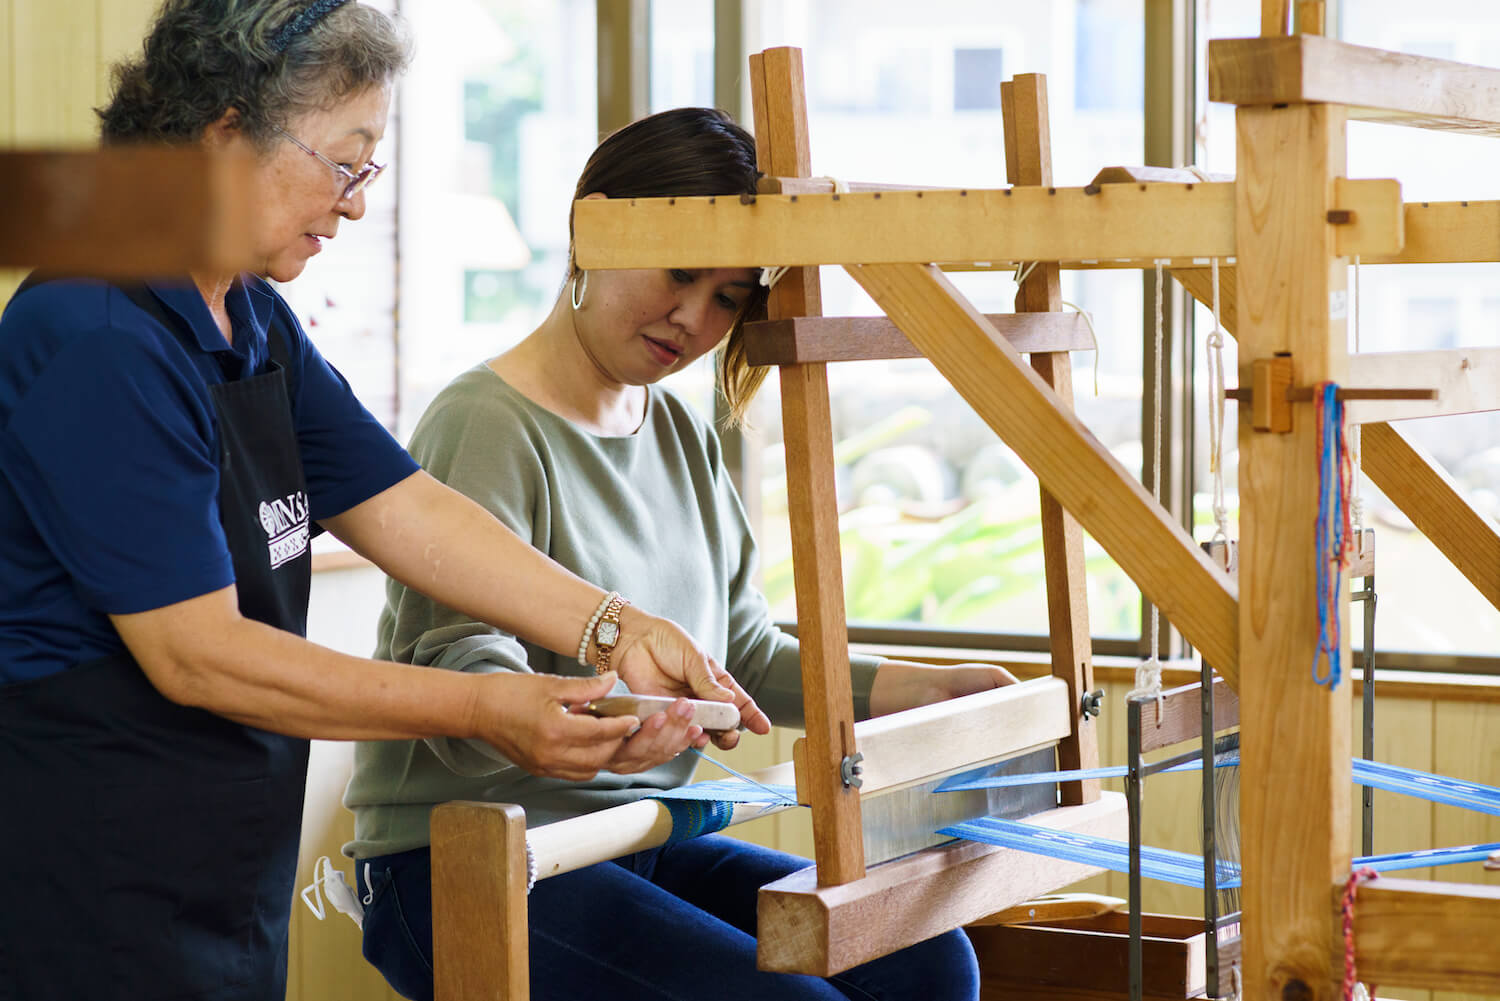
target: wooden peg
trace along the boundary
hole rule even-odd
[[[1292,432],[1292,410],[1285,391],[1291,388],[1293,379],[1292,358],[1287,355],[1279,355],[1268,359],[1258,359],[1252,362],[1252,388],[1251,413],[1252,425],[1256,430],[1280,433]]]

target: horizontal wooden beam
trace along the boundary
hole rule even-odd
[[[1088,263],[1167,260],[1188,265],[1196,258],[1229,257],[1235,253],[1233,184],[1105,184],[1096,189],[1032,187],[800,195],[586,200],[574,202],[575,250],[582,268],[737,267],[926,262],[1056,261]],[[1387,180],[1341,181],[1340,209],[1349,212],[1349,237],[1341,249],[1350,254],[1396,253],[1401,247],[1390,220],[1399,220],[1399,186]]]
[[[1500,951],[1495,945],[1500,939],[1500,887],[1381,877],[1358,888],[1354,910],[1355,961],[1360,980],[1385,987],[1430,988],[1448,991],[1500,994]],[[1333,921],[1341,929],[1342,885],[1334,888]],[[1335,938],[1343,942],[1341,930]]]
[[[1433,351],[1401,352],[1369,352],[1350,355],[1344,386],[1351,389],[1386,387],[1437,390],[1437,399],[1383,400],[1357,400],[1347,403],[1347,418],[1354,423],[1363,424],[1468,413],[1500,409],[1500,348],[1462,348]],[[1171,273],[1197,300],[1212,308],[1212,281],[1210,268],[1174,268]],[[1226,331],[1232,333],[1236,318],[1235,267],[1220,267],[1219,287],[1221,320]],[[1490,235],[1500,260],[1500,211],[1493,218],[1498,232]],[[1413,232],[1408,214],[1407,235]]]
[[[1151,699],[1141,703],[1142,752],[1149,752],[1189,740],[1199,739],[1202,731],[1201,703],[1201,683],[1194,683],[1164,691],[1159,699]],[[1213,690],[1215,730],[1224,730],[1239,726],[1239,699],[1224,679],[1215,677]]]
[[[1365,473],[1462,574],[1498,609],[1500,604],[1500,537],[1495,524],[1466,499],[1451,477],[1432,458],[1388,423],[1371,423],[1361,429],[1362,466]]]
[[[863,756],[860,792],[865,797],[1009,756],[1066,737],[1071,731],[1072,707],[1068,704],[1066,683],[1050,676],[855,723],[855,745]],[[807,803],[805,774],[806,738],[799,738],[792,747],[800,799]]]
[[[1209,44],[1209,99],[1241,105],[1323,103],[1347,105],[1350,119],[1483,134],[1500,134],[1500,69],[1484,67],[1354,45],[1325,37],[1307,34],[1284,37],[1212,40]]]
[[[191,270],[233,272],[252,264],[249,241],[251,204],[249,164],[244,160],[187,150],[133,147],[95,151],[7,151],[0,156],[0,266],[43,269],[60,274],[112,277],[178,276]]]
[[[1118,563],[1147,596],[1234,687],[1239,681],[1239,622],[1236,587],[1126,469],[936,268],[917,265],[870,265],[847,270],[918,346],[970,405],[1037,476],[1040,481]]]
[[[1361,254],[1361,264],[1443,263],[1500,262],[1500,201],[1483,201],[1465,200],[1444,202],[1410,202],[1404,204],[1405,238],[1403,250],[1393,254]]]
[[[747,359],[751,365],[781,365],[922,357],[921,352],[887,317],[800,317],[746,324]],[[987,314],[986,319],[1016,350],[1023,353],[1091,350],[1097,347],[1082,313],[1067,312]]]
[[[1347,404],[1346,410],[1349,422],[1362,424],[1500,410],[1500,348],[1461,348],[1431,351],[1359,353],[1350,355],[1348,373],[1342,385],[1351,389],[1366,387],[1403,387],[1437,390],[1437,398],[1430,400],[1355,400]]]
[[[929,849],[870,869],[865,879],[838,886],[818,887],[815,868],[807,868],[764,886],[760,891],[758,909],[758,965],[764,970],[829,976],[1099,873],[1097,868],[1014,850],[961,841]],[[1027,819],[1042,826],[1118,839],[1125,838],[1126,810],[1123,795],[1105,792],[1097,802],[1050,811]]]
[[[942,186],[936,187],[932,186],[851,181],[841,182],[829,177],[762,176],[758,179],[757,188],[760,194],[827,194],[848,192],[958,190]]]

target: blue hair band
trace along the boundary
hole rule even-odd
[[[278,53],[284,52],[295,37],[308,31],[331,12],[345,4],[349,0],[316,0],[280,28],[271,40],[271,47]]]

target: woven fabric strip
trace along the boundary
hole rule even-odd
[[[672,831],[665,844],[671,844],[723,830],[729,825],[733,812],[733,804],[726,801],[709,800],[703,801],[679,800],[664,802],[672,818]]]

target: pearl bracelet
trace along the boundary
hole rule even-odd
[[[579,646],[577,657],[577,661],[580,666],[589,667],[586,656],[589,643],[602,616],[612,600],[619,597],[619,593],[612,591],[606,594],[590,618],[583,633]]]

